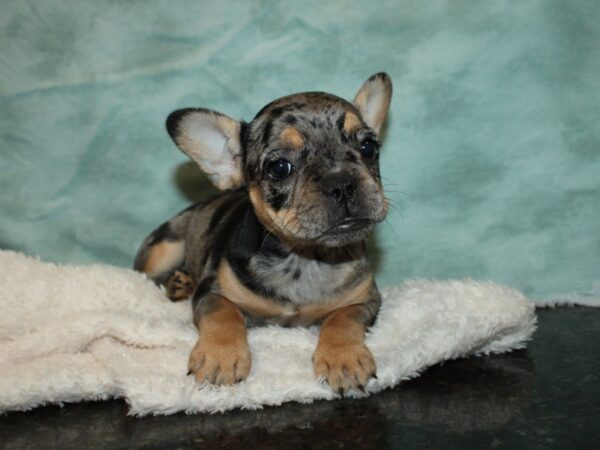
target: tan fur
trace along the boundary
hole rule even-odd
[[[295,128],[290,126],[285,128],[284,128],[280,135],[280,139],[283,143],[287,145],[293,149],[299,150],[303,148],[305,143],[304,138],[300,132]]]
[[[183,262],[185,254],[185,241],[162,241],[149,248],[149,254],[143,266],[142,271],[152,277],[157,275],[172,267],[176,267]]]
[[[387,215],[389,209],[390,201],[387,197],[384,196],[383,201],[384,209],[384,213]]]
[[[351,112],[346,112],[345,114],[343,128],[345,133],[349,135],[350,134],[356,129],[360,127],[361,126],[361,122],[357,115]]]
[[[236,121],[232,122],[230,118],[225,116],[218,116],[217,122],[227,138],[227,143],[232,153],[234,162],[239,166],[241,163],[241,146],[239,142],[240,129],[241,125]],[[235,172],[230,178],[228,182],[223,184],[230,188],[230,189],[240,187],[244,182],[244,177],[240,166]],[[221,189],[225,188],[221,186],[217,186]]]
[[[367,89],[361,89],[357,94],[354,99],[354,103],[356,104],[359,109],[363,109],[366,107],[369,93]]]
[[[247,341],[247,333],[243,315],[236,306],[223,297],[212,298],[217,304],[212,310],[202,315],[197,324],[199,332],[199,338],[189,357],[188,367],[190,372],[194,374],[197,381],[202,382],[207,381],[214,384],[233,384],[246,378],[250,370],[251,362],[250,350]]]
[[[287,308],[270,299],[259,296],[250,290],[241,283],[225,259],[223,260],[219,268],[217,277],[220,293],[234,303],[241,309],[257,317],[268,318],[281,316],[286,318],[295,314],[294,308]]]
[[[376,365],[372,354],[364,343],[365,325],[356,318],[358,306],[348,306],[333,313],[325,320],[321,328],[318,345],[313,356],[315,376],[325,378],[334,391],[343,391],[353,388],[362,388],[376,372]]]
[[[297,211],[294,207],[280,210],[276,212],[271,208],[267,204],[262,197],[259,186],[253,185],[249,186],[249,196],[252,203],[256,214],[265,227],[271,232],[289,242],[295,245],[294,234],[298,232],[302,227],[297,218]]]

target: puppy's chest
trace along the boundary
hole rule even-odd
[[[326,262],[305,258],[294,253],[283,258],[260,255],[253,257],[250,261],[249,268],[254,278],[269,290],[297,305],[317,302],[332,297],[350,283],[358,270],[358,263],[355,261],[333,264]]]

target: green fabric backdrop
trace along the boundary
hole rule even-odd
[[[0,29],[0,247],[40,255],[43,259],[68,263],[101,262],[129,266],[139,243],[151,229],[205,193],[206,183],[170,142],[163,123],[170,110],[186,106],[207,106],[239,118],[251,119],[257,110],[274,97],[303,90],[326,90],[350,99],[366,77],[385,69],[396,84],[382,160],[382,172],[395,208],[375,236],[379,284],[388,285],[413,277],[489,279],[515,286],[537,299],[574,295],[600,299],[600,1],[340,1],[109,1],[1,1]]]

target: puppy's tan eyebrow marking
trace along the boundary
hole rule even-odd
[[[298,149],[298,150],[303,148],[305,143],[304,138],[300,132],[295,128],[291,126],[287,126],[289,127],[284,128],[280,135],[280,139],[294,149]]]
[[[344,118],[343,129],[346,134],[350,134],[355,130],[361,126],[361,122],[357,115],[351,112],[346,112]]]

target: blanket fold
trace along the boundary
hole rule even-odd
[[[311,359],[318,337],[318,328],[282,328],[273,326],[248,330],[253,363],[249,379],[237,385],[220,387],[198,384],[186,374],[187,357],[198,336],[191,319],[190,302],[171,303],[159,289],[141,274],[112,266],[59,266],[10,251],[0,251],[0,373],[0,412],[29,409],[43,404],[119,398],[125,398],[133,415],[212,412],[241,408],[255,409],[267,405],[278,405],[290,401],[306,402],[337,397],[327,386],[313,377]],[[466,356],[502,352],[524,347],[537,326],[533,303],[516,290],[488,282],[412,280],[399,287],[384,289],[382,309],[366,340],[375,357],[378,368],[378,379],[371,380],[366,388],[367,394],[350,393],[357,396],[374,393],[416,376],[427,367],[445,360]]]

